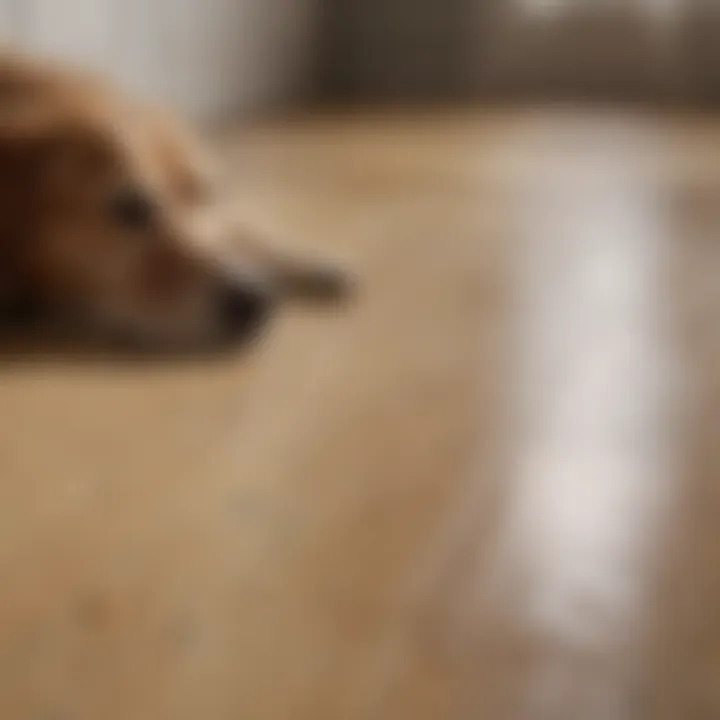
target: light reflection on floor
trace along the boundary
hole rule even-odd
[[[669,356],[663,337],[660,279],[665,237],[655,204],[656,190],[646,176],[642,153],[631,165],[621,155],[608,158],[599,146],[545,177],[526,230],[521,332],[522,381],[519,397],[520,445],[517,457],[517,481],[510,504],[505,539],[512,557],[509,573],[516,573],[521,591],[517,607],[530,635],[545,648],[542,661],[529,672],[529,714],[533,717],[620,719],[630,715],[626,685],[643,647],[642,599],[651,565],[648,561],[666,494],[665,460],[662,456],[663,412]]]

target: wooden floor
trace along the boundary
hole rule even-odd
[[[244,357],[130,366],[88,358],[7,357],[0,367],[0,715],[8,720],[709,720],[720,718],[720,203],[720,124],[698,118],[539,110],[414,116],[323,118],[229,134],[222,142],[230,190],[256,221],[270,225],[300,247],[340,257],[363,278],[356,302],[341,312],[286,309],[261,347]]]

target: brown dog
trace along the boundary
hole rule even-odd
[[[331,270],[282,259],[240,229],[213,201],[213,190],[205,156],[192,135],[174,119],[131,100],[105,81],[15,54],[0,54],[0,308],[9,311],[30,305],[48,315],[131,341],[166,347],[205,346],[245,339],[263,324],[276,297],[289,293],[332,294],[342,290],[343,279]]]

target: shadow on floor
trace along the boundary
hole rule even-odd
[[[44,329],[21,329],[0,325],[0,368],[16,366],[79,363],[83,364],[92,363],[114,365],[142,366],[161,363],[166,364],[188,363],[198,361],[219,361],[250,354],[258,342],[250,342],[189,349],[152,349],[128,346],[118,342],[96,340],[68,332]]]

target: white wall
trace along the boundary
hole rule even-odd
[[[301,97],[308,85],[313,41],[314,0],[0,0],[0,36],[21,46],[79,60],[115,74],[133,88],[147,93],[201,119],[220,116],[235,112],[252,112],[288,104]]]

